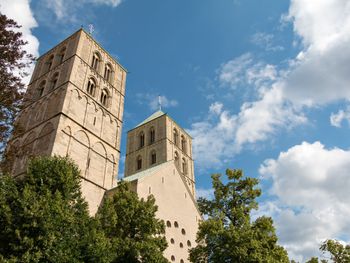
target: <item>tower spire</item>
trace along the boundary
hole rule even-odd
[[[158,101],[159,111],[161,111],[161,97],[162,96],[158,95]]]

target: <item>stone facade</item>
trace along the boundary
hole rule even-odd
[[[147,196],[152,194],[155,198],[158,208],[157,217],[163,219],[166,224],[166,238],[169,245],[164,254],[170,262],[188,262],[188,250],[195,245],[196,235],[198,228],[198,224],[201,219],[201,215],[198,209],[195,199],[195,184],[192,154],[192,138],[171,118],[165,113],[158,111],[144,121],[128,132],[127,141],[127,151],[125,163],[125,180],[130,182],[134,191],[137,192],[140,198],[147,198]],[[110,194],[115,190],[113,189],[109,191]]]
[[[82,174],[82,191],[88,203],[91,214],[96,212],[106,190],[116,186],[116,178],[120,156],[120,143],[123,113],[126,75],[126,70],[102,48],[91,36],[81,29],[63,41],[38,59],[25,98],[25,105],[18,118],[17,122],[22,132],[12,140],[12,145],[19,149],[12,173],[16,176],[23,174],[29,157],[37,155],[54,155],[69,156],[78,164]]]

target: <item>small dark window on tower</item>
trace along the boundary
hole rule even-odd
[[[174,222],[174,227],[177,228],[179,227],[179,225],[177,221]]]
[[[183,248],[183,243],[181,241],[179,244],[180,248]]]
[[[184,263],[184,260],[182,259],[181,258],[180,263]]]
[[[171,257],[171,261],[175,261],[175,256],[173,254]]]
[[[139,148],[140,148],[144,147],[145,137],[144,132],[141,132],[139,135]]]
[[[93,125],[95,126],[96,122],[96,117],[94,117]]]
[[[48,59],[46,63],[46,66],[48,72],[51,68],[53,63],[54,55],[51,55]]]
[[[179,167],[179,156],[177,152],[175,151],[174,157],[175,163],[176,166]]]
[[[55,88],[58,80],[59,73],[55,73],[52,79],[51,78],[50,87],[49,89],[52,90]]]
[[[187,164],[185,158],[183,158],[182,161],[182,172],[183,174],[187,174]]]
[[[155,131],[154,127],[151,127],[150,130],[150,144],[154,143],[155,141]]]
[[[191,243],[188,239],[187,244],[188,245],[186,246],[191,247]]]
[[[58,56],[58,63],[62,63],[65,55],[66,49],[66,47],[62,48]]]
[[[184,136],[182,134],[181,139],[181,148],[184,153],[187,153],[186,144],[186,140]]]
[[[143,169],[142,168],[142,159],[140,155],[137,159],[137,170]]]
[[[36,98],[39,98],[43,95],[46,83],[46,81],[42,81],[39,86],[37,90]]]
[[[171,228],[169,227],[171,227],[171,222],[169,221],[166,222],[167,227]]]
[[[98,53],[94,53],[93,56],[91,66],[94,70],[98,71],[99,65],[101,58],[100,60],[100,55]]]
[[[105,89],[103,89],[101,93],[100,100],[101,104],[106,107],[107,107],[108,103],[108,91]]]
[[[181,232],[184,236],[186,233],[186,232],[184,228],[182,228]]]
[[[105,79],[110,82],[111,78],[112,72],[111,66],[107,64],[105,67],[104,76]]]
[[[90,95],[94,96],[96,88],[96,83],[94,79],[90,78],[88,81],[87,87],[87,91]]]
[[[170,239],[171,244],[174,244],[175,242],[173,238]]]
[[[155,164],[156,162],[156,151],[152,151],[151,154],[151,165]]]
[[[173,140],[175,145],[178,145],[178,133],[177,129],[174,129],[173,132]]]

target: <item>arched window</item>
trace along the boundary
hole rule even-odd
[[[186,232],[184,228],[182,228],[181,232],[184,236],[186,233]]]
[[[144,147],[145,137],[144,133],[142,130],[139,134],[139,148],[140,148]]]
[[[178,132],[176,128],[174,128],[173,133],[173,140],[175,145],[178,145]]]
[[[183,174],[187,174],[187,166],[186,159],[184,158],[182,158],[182,172]]]
[[[137,170],[143,169],[142,168],[142,158],[143,157],[139,156],[137,158],[137,164],[136,162]]]
[[[171,257],[171,261],[175,261],[175,256],[173,254]]]
[[[141,147],[145,146],[145,134],[142,130],[142,132],[140,132],[138,138],[139,136],[139,148],[143,148]]]
[[[44,79],[39,85],[38,90],[37,88],[36,98],[40,98],[44,93],[45,85],[46,85],[46,81]]]
[[[181,241],[179,244],[180,248],[183,248],[183,243]]]
[[[174,222],[174,227],[177,228],[179,227],[179,225],[177,221]]]
[[[191,243],[188,239],[187,244],[188,245],[186,246],[191,247]]]
[[[50,88],[48,89],[53,90],[55,88],[58,80],[59,74],[57,71],[53,76],[50,82]]]
[[[171,222],[169,221],[166,222],[167,227],[171,228],[169,227],[171,227]]]
[[[155,131],[154,127],[151,127],[150,130],[149,135],[150,133],[150,144],[154,143],[155,141]]]
[[[66,47],[63,47],[59,53],[58,56],[58,62],[59,64],[63,62],[66,50]]]
[[[91,77],[88,81],[87,87],[87,91],[90,95],[94,96],[95,94],[96,87],[96,83],[94,79],[92,78]]]
[[[94,70],[98,71],[99,67],[99,66],[101,59],[100,55],[99,55],[96,51],[93,55],[91,66]]]
[[[46,63],[46,71],[49,71],[51,68],[53,64],[54,55],[50,55]]]
[[[174,157],[175,163],[176,166],[179,167],[179,156],[177,152],[175,151]]]
[[[181,148],[184,153],[187,153],[186,144],[186,140],[184,136],[182,134],[181,139]]]
[[[105,65],[104,77],[106,80],[110,82],[111,81],[112,71],[112,67],[108,64]]]
[[[170,240],[171,244],[174,244],[175,242],[175,241],[172,237]]]
[[[151,166],[152,165],[156,163],[156,152],[154,149],[152,152],[151,150],[150,161]]]
[[[109,98],[108,91],[105,89],[103,89],[101,93],[100,100],[101,104],[106,107],[108,106],[108,96]]]

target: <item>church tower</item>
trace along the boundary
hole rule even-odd
[[[195,186],[194,169],[192,155],[192,137],[171,118],[165,113],[161,111],[157,111],[148,118],[139,124],[134,128],[128,132],[127,141],[127,148],[125,164],[125,176],[127,177],[136,173],[146,170],[155,166],[166,162],[173,161],[179,173],[187,183],[194,198],[195,196]]]
[[[115,186],[120,154],[120,143],[123,113],[126,75],[126,70],[85,31],[81,29],[41,56],[37,61],[25,98],[25,104],[17,120],[20,130],[19,135],[12,139],[11,147],[18,149],[14,163],[13,174],[18,176],[24,173],[28,157],[39,155],[51,155],[70,156],[79,166],[82,178],[81,183],[83,195],[89,204],[90,213],[94,214],[99,206],[105,191]]]
[[[195,183],[193,162],[192,155],[192,137],[183,129],[168,115],[161,111],[157,111],[134,128],[128,132],[127,139],[127,151],[125,163],[125,176],[123,180],[130,182],[131,189],[136,192],[140,198],[147,198],[147,196],[152,194],[155,198],[158,208],[157,217],[164,220],[166,224],[166,231],[165,235],[168,243],[168,247],[165,251],[164,254],[170,262],[178,262],[183,263],[188,262],[188,250],[195,245],[196,235],[198,228],[198,224],[201,219],[201,215],[196,204],[195,193]],[[113,194],[113,188],[109,193]]]

